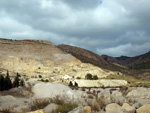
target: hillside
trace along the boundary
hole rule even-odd
[[[56,66],[63,67],[64,65],[68,65],[68,63],[73,64],[80,64],[80,61],[78,60],[74,57],[68,54],[66,54],[63,52],[52,43],[48,41],[36,40],[12,40],[0,39],[0,68],[3,69],[8,70],[12,72],[18,72],[22,74],[34,76],[32,75],[38,75],[42,74],[47,75],[52,75],[52,74],[55,69],[51,67]],[[47,70],[52,70],[50,71]]]
[[[88,63],[83,63],[77,58],[65,52],[60,49],[54,44],[48,41],[36,40],[12,40],[0,39],[0,74],[4,74],[7,70],[11,73],[10,75],[17,73],[17,72],[24,76],[27,80],[31,79],[32,80],[38,80],[39,78],[51,80],[56,81],[62,81],[62,78],[77,78],[75,77],[85,78],[86,73],[92,73],[90,74],[96,75],[100,78],[105,77],[110,75],[111,71],[101,69],[101,68]],[[103,61],[103,65],[107,64],[102,58],[101,60]],[[94,58],[97,59],[97,57]],[[91,60],[92,62],[92,57]]]
[[[82,62],[86,63],[90,63],[101,68],[113,71],[118,71],[124,73],[122,74],[133,76],[139,79],[150,79],[150,70],[148,69],[143,68],[145,66],[147,66],[148,67],[150,63],[149,62],[149,53],[142,55],[138,56],[131,58],[133,57],[128,57],[124,56],[118,57],[117,58],[105,55],[100,56],[92,52],[81,48],[68,45],[58,45],[58,49],[59,48],[65,52],[71,54],[81,61]],[[142,66],[142,69],[143,70],[137,70],[135,67],[137,66]],[[131,67],[132,65],[132,69]]]
[[[125,69],[121,66],[115,65],[106,61],[99,55],[96,55],[98,54],[92,52],[85,49],[80,48],[78,47],[67,45],[58,45],[58,49],[59,48],[65,52],[73,55],[74,56],[82,62],[86,63],[90,63],[101,68],[110,70],[114,71],[118,71],[122,72],[126,74],[129,74],[126,69]]]

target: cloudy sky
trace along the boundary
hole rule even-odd
[[[95,52],[100,55],[105,54],[112,56],[122,56],[120,55],[134,56],[145,53],[150,51],[150,10],[149,3],[150,5],[150,0],[0,0],[0,38],[16,39],[20,40],[25,39],[48,40],[56,44],[67,44],[84,48]]]

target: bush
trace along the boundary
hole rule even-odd
[[[15,113],[13,112],[12,112],[12,108],[7,108],[0,110],[0,113]]]
[[[37,81],[45,82],[49,82],[49,80],[47,78],[46,80],[42,79]]]
[[[76,79],[81,79],[81,77],[77,77]]]
[[[40,76],[39,74],[39,78],[42,78],[41,74]]]
[[[62,105],[60,105],[56,108],[55,113],[60,113],[58,112],[63,113],[67,113],[77,107],[79,106],[77,104],[73,104],[73,106],[71,102],[68,103],[66,103]]]
[[[91,74],[89,72],[85,77],[85,79],[90,80],[94,79],[93,78]]]
[[[50,104],[50,100],[48,99],[35,99],[33,102],[32,109],[33,111],[39,109],[44,109],[46,106]]]
[[[85,79],[90,80],[98,80],[98,76],[96,75],[92,76],[92,74],[88,73],[85,77]]]
[[[97,75],[94,75],[93,78],[93,80],[98,80],[98,79]]]

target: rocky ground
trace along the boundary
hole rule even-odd
[[[87,113],[91,113],[89,112],[96,113],[135,113],[135,111],[138,113],[150,113],[150,88],[138,87],[133,87],[103,88],[89,88],[81,87],[83,88],[71,87],[71,88],[65,85],[58,83],[53,83],[33,82],[26,82],[26,86],[17,88],[9,89],[11,90],[7,91],[0,92],[0,110],[2,113],[5,111],[10,111],[7,113],[13,113],[11,112],[17,113],[22,112],[24,113],[37,110],[42,109],[43,112],[48,113],[54,113],[60,111],[58,110],[62,110],[62,113],[67,113],[72,110],[74,110],[74,113],[81,113],[79,112]]]

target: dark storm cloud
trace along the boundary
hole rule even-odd
[[[99,54],[106,54],[116,56],[124,55],[133,56],[141,54],[149,51],[150,47],[150,18],[149,14],[150,6],[149,8],[150,1],[146,0],[138,0],[140,1],[132,0],[128,0],[124,1],[120,0],[103,0],[101,5],[99,0],[82,0],[78,1],[74,0],[10,0],[0,0],[0,37],[10,38],[17,39],[33,39],[48,40],[53,42],[56,44],[68,44],[85,48],[95,52]]]

